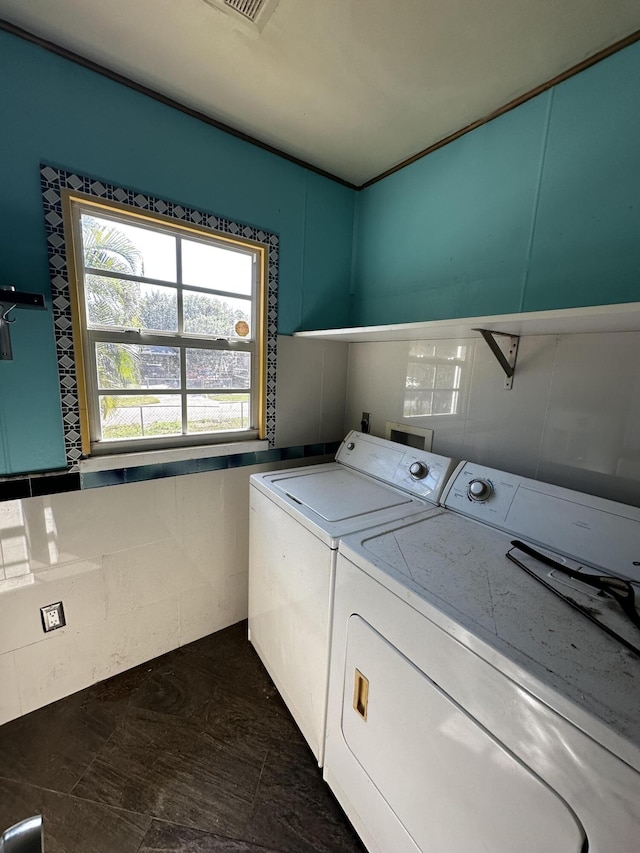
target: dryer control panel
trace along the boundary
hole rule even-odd
[[[343,441],[336,455],[337,462],[434,503],[438,502],[445,486],[456,465],[455,460],[434,453],[403,445],[368,434],[351,431]]]
[[[484,466],[467,462],[460,464],[442,497],[442,503],[449,509],[495,527],[563,555],[640,583],[640,509]]]

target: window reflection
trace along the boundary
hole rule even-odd
[[[0,567],[0,592],[34,582],[35,578],[31,572],[26,524],[23,513],[21,501],[9,501],[4,504],[0,513]]]
[[[410,345],[408,356],[403,413],[403,417],[455,415],[460,412],[462,404],[461,396],[465,369],[467,364],[467,346],[449,342],[443,343],[415,342]]]
[[[47,498],[42,499],[7,501],[0,504],[0,593],[35,582],[35,572],[52,566],[59,562],[58,533],[53,509]]]

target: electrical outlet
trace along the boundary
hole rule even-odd
[[[62,601],[40,608],[43,630],[47,632],[63,627],[66,623]]]

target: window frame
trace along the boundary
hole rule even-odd
[[[127,454],[92,457],[91,470],[107,470],[116,458],[126,467],[128,453],[134,465],[142,465],[156,461],[185,459],[196,460],[274,448],[276,443],[276,373],[278,334],[278,285],[280,242],[278,235],[266,229],[227,218],[209,209],[196,208],[128,186],[124,186],[42,161],[39,168],[45,242],[51,288],[47,301],[50,307],[59,385],[64,467],[70,472],[79,471],[88,451],[83,447],[81,423],[87,419],[86,406],[80,396],[80,388],[85,384],[81,366],[75,359],[71,282],[62,197],[65,190],[79,197],[116,206],[122,204],[129,208],[178,224],[256,243],[264,248],[265,267],[264,286],[265,360],[260,397],[264,400],[264,439],[204,444],[157,451],[139,451],[135,447],[127,450]]]
[[[255,240],[244,233],[237,235],[146,210],[138,210],[134,206],[63,188],[61,196],[69,278],[69,289],[78,393],[79,422],[82,456],[96,456],[245,442],[269,438],[267,426],[267,356],[270,321],[268,317],[271,254],[264,240]],[[215,339],[182,331],[143,333],[127,329],[88,328],[83,284],[84,266],[81,235],[80,216],[83,212],[116,220],[189,239],[202,240],[209,244],[249,253],[254,257],[251,301],[252,342],[233,338]],[[183,355],[187,349],[198,348],[214,351],[251,352],[251,389],[234,389],[236,393],[247,393],[250,399],[250,425],[248,429],[114,440],[101,438],[99,404],[99,386],[91,346],[98,340],[166,346],[180,345]],[[184,356],[181,360],[181,389],[171,395],[180,396],[183,426],[189,390],[186,381],[186,366]],[[187,285],[186,290],[216,295],[216,290]],[[132,389],[127,393],[140,395],[140,389]],[[137,281],[144,277],[123,275]],[[266,232],[258,232],[258,236],[272,237]],[[96,269],[91,272],[100,275],[105,271]],[[271,349],[275,351],[275,340],[271,340]],[[183,283],[168,286],[182,287]],[[225,393],[217,388],[214,393]]]

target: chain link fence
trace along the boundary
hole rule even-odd
[[[181,408],[179,404],[154,404],[150,405],[116,406],[103,413],[102,426],[103,438],[108,439],[168,435],[182,432]],[[224,403],[215,401],[209,401],[205,403],[189,403],[187,413],[189,433],[210,432],[245,429],[249,428],[249,402],[243,400]]]

